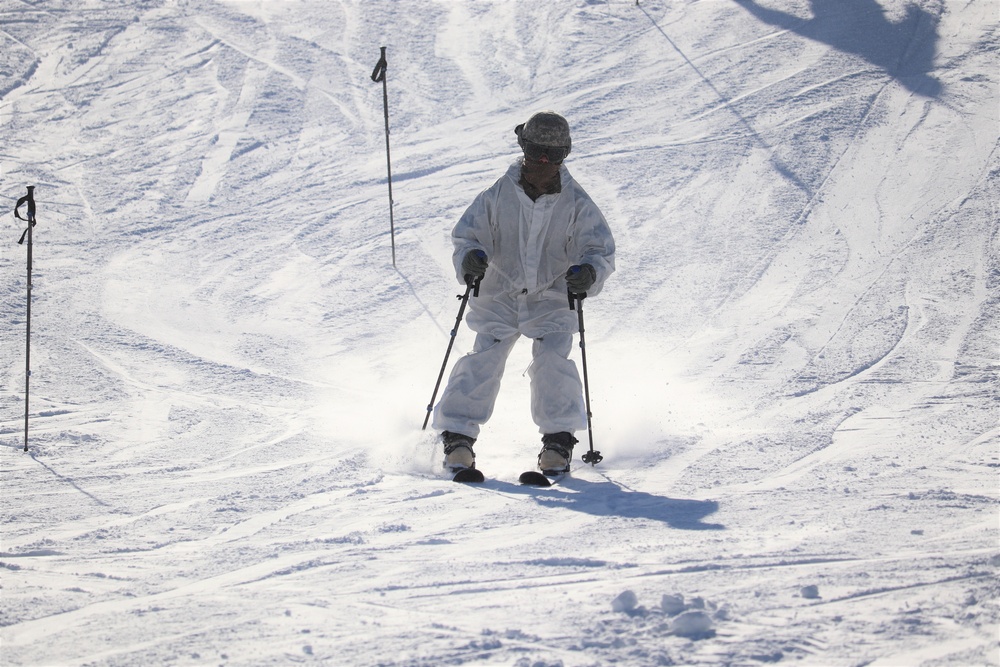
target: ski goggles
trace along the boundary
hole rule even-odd
[[[524,141],[522,146],[525,157],[536,162],[541,161],[543,156],[549,164],[560,165],[571,151],[568,147],[545,146],[528,141]]]

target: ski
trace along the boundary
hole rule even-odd
[[[475,468],[464,468],[457,471],[452,478],[454,482],[465,483],[481,483],[485,481],[485,478],[482,472]]]
[[[536,470],[523,472],[519,477],[519,482],[523,485],[541,487],[549,487],[561,480],[566,473],[552,473],[544,474]]]
[[[522,472],[518,479],[519,483],[526,486],[543,487],[549,487],[557,483],[563,479],[567,473],[551,472],[545,473],[535,470]],[[452,480],[459,483],[476,484],[485,482],[485,476],[481,471],[475,468],[463,468],[453,474]]]

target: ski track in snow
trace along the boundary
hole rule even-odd
[[[790,6],[742,1],[406,2],[101,1],[33,3],[15,0],[0,8],[0,197],[11,209],[27,184],[36,186],[29,453],[23,448],[25,254],[10,224],[0,261],[0,422],[4,507],[0,510],[1,634],[4,665],[575,665],[999,665],[1000,384],[998,377],[1000,282],[1000,146],[996,7],[983,0],[857,0]],[[527,343],[512,353],[497,410],[476,448],[487,482],[460,486],[442,476],[435,434],[419,430],[457,309],[449,230],[475,194],[492,183],[515,156],[512,126],[543,107],[565,113],[575,133],[569,167],[610,219],[618,244],[618,271],[586,310],[595,443],[606,459],[546,489],[520,487],[514,480],[535,461],[539,438],[528,417]],[[387,50],[397,265],[390,261],[382,87],[368,78],[383,44]],[[462,326],[451,359],[469,351],[474,335]]]

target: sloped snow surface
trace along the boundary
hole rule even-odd
[[[1000,622],[1000,426],[1000,281],[997,10],[990,0],[433,1],[5,0],[0,6],[0,201],[5,208],[0,271],[2,662],[6,665],[731,665],[997,665]],[[517,157],[513,127],[542,108],[563,112],[573,127],[574,149],[566,164],[606,213],[618,241],[618,271],[585,307],[595,446],[605,458],[546,489],[517,486],[517,473],[534,466],[539,437],[527,411],[528,343],[515,348],[495,415],[476,445],[485,484],[459,485],[442,476],[435,434],[420,428],[458,309],[448,233],[463,209]],[[29,451],[24,453],[26,248],[16,243],[25,225],[9,214],[27,185],[35,185]],[[382,86],[369,76],[386,45],[396,263],[392,263]],[[451,359],[468,352],[474,335],[462,326]]]

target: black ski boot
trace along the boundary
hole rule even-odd
[[[468,468],[475,468],[475,454],[472,447],[476,439],[462,434],[443,430],[441,437],[444,447],[445,460],[443,465],[453,473]]]
[[[573,446],[579,442],[571,433],[564,432],[546,434],[542,436],[543,447],[538,456],[538,467],[545,475],[556,475],[569,472],[572,458]]]

